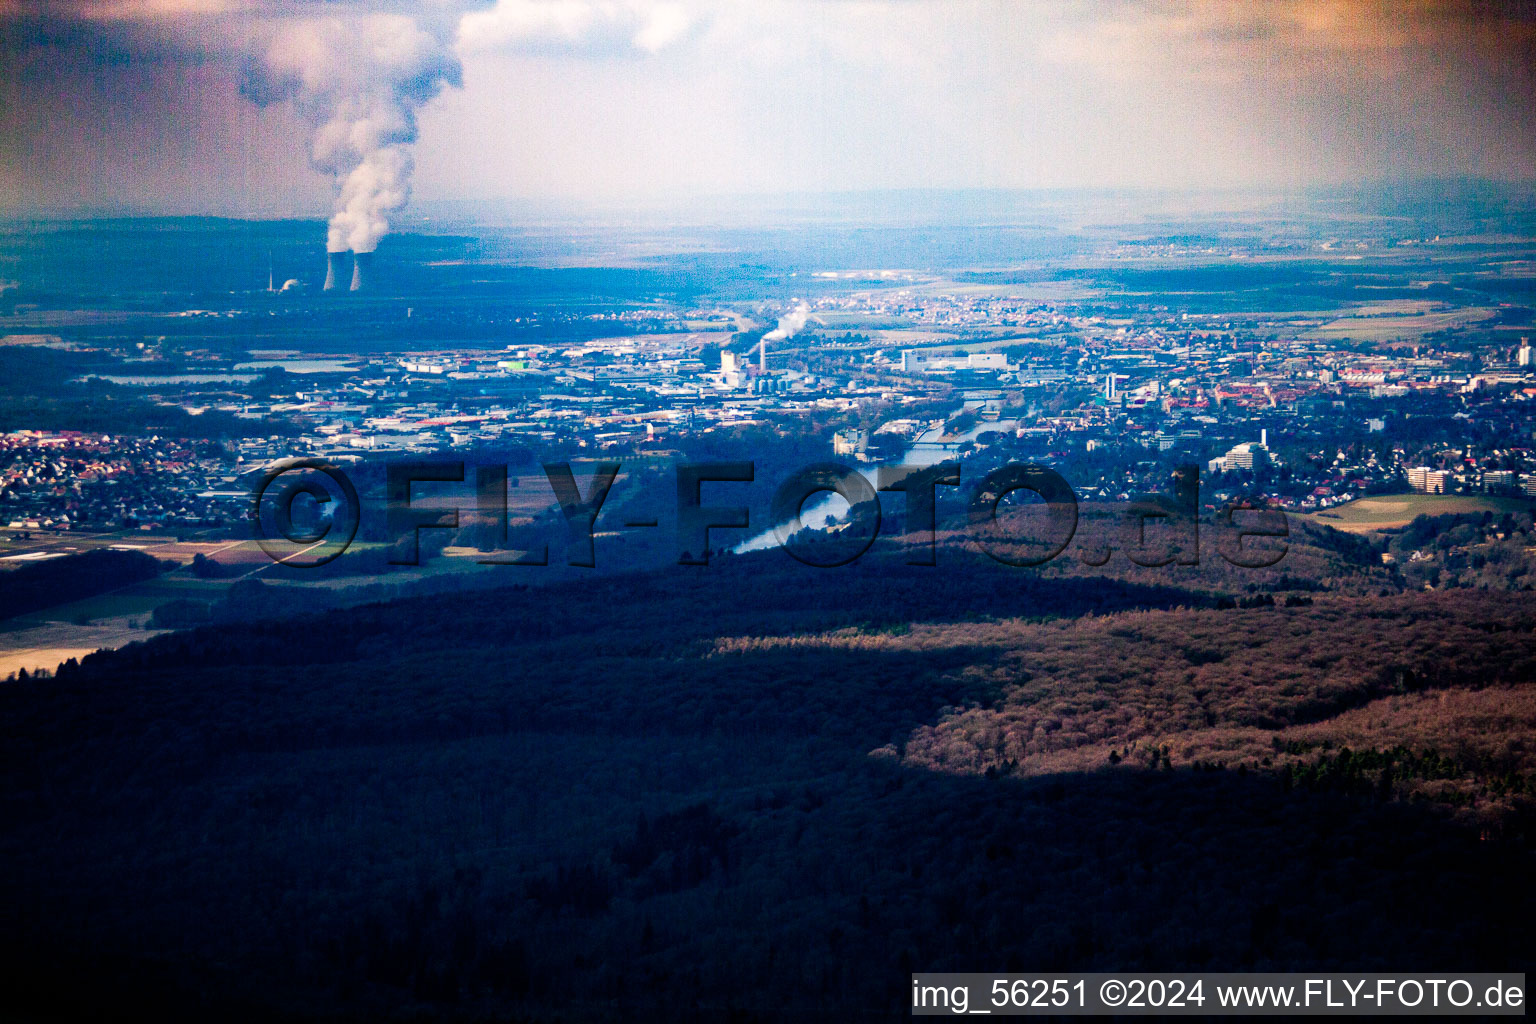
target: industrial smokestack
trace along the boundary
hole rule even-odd
[[[802,302],[791,312],[779,318],[776,328],[764,335],[759,344],[759,370],[763,373],[767,373],[767,355],[769,341],[787,340],[795,336],[807,323],[809,311],[808,305]]]
[[[334,291],[340,287],[340,283],[346,271],[345,264],[348,254],[341,251],[327,253],[327,270],[323,291]]]
[[[369,289],[372,285],[372,270],[373,252],[360,252],[354,254],[353,267],[353,274],[351,279],[350,290],[356,292]]]

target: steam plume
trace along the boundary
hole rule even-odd
[[[801,303],[793,310],[778,319],[777,328],[764,336],[763,341],[771,341],[784,340],[791,338],[806,326],[809,315],[809,308],[805,303]]]
[[[408,202],[413,164],[410,148],[417,138],[416,111],[446,86],[462,84],[460,63],[448,45],[406,16],[379,14],[347,19],[311,19],[280,24],[262,63],[247,73],[244,92],[262,104],[289,99],[316,124],[310,155],[313,165],[337,181],[337,197],[328,228],[327,251],[372,252],[389,228],[389,216]]]

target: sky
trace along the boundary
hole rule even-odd
[[[331,212],[332,247],[367,247],[409,203],[499,201],[620,207],[715,196],[898,189],[1299,187],[1427,177],[1536,178],[1536,0],[1181,0],[460,0],[0,0],[0,213],[76,209],[272,216]]]

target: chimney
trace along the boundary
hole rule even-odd
[[[370,289],[372,285],[372,272],[373,252],[360,252],[354,254],[353,274],[351,279],[350,290],[356,292]]]
[[[327,272],[323,288],[324,291],[333,291],[339,288],[342,276],[345,272],[345,261],[348,253],[342,251],[337,252],[327,252]]]
[[[1267,448],[1267,429],[1261,429],[1261,435],[1260,446]]]
[[[768,351],[766,338],[760,342],[759,349],[759,372],[766,375],[768,369],[767,362]]]

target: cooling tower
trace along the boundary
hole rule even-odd
[[[340,282],[345,271],[346,252],[327,252],[327,271],[323,291],[333,291],[340,287]]]
[[[372,266],[374,253],[370,252],[354,253],[353,272],[351,280],[350,290],[354,292],[370,289],[373,282]]]

